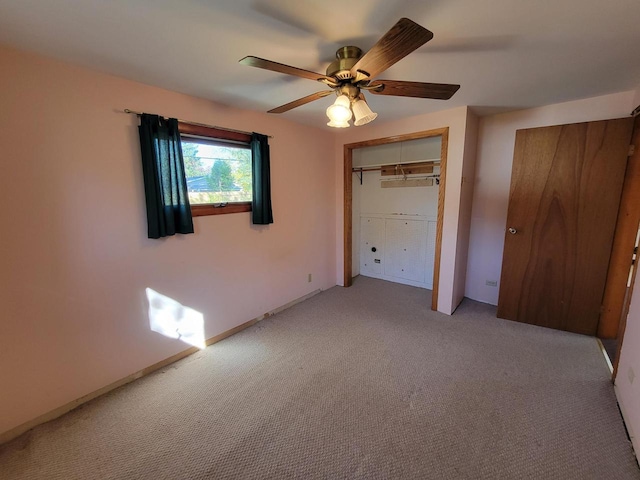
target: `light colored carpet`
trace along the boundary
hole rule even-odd
[[[5,445],[0,452],[0,478],[5,479],[322,479],[640,479],[639,470],[621,420],[603,356],[593,338],[495,319],[495,307],[465,300],[452,318],[429,311],[429,291],[359,276],[351,289],[337,287],[318,295],[174,365],[98,399]]]

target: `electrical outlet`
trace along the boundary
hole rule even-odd
[[[310,272],[308,275],[308,282],[311,283],[312,281],[312,275]]]
[[[634,368],[630,367],[628,369],[627,375],[628,374],[629,383],[632,384],[635,378],[635,374],[633,369]]]
[[[486,280],[486,285],[489,286],[493,287],[497,287],[497,281],[493,280]]]

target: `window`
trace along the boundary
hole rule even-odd
[[[251,138],[248,134],[220,130],[213,128],[180,123],[181,140],[189,200],[193,217],[197,216],[244,212],[251,212],[252,192],[252,156],[249,143]]]

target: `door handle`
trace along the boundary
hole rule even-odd
[[[518,231],[514,228],[512,227],[508,229],[508,232],[513,235],[515,235],[517,232]]]

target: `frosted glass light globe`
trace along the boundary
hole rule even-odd
[[[352,113],[350,107],[350,99],[345,95],[339,95],[333,105],[327,108],[326,113],[330,121],[327,125],[344,129],[345,126],[349,126],[347,122],[352,118]]]
[[[365,100],[357,100],[353,105],[353,113],[355,117],[354,125],[359,126],[364,125],[372,121],[377,117],[377,113],[372,112]]]

